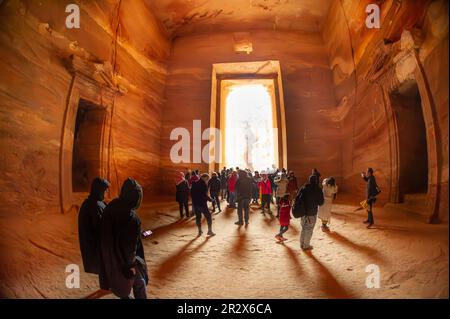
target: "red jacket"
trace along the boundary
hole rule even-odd
[[[289,202],[290,201],[286,201],[282,200],[280,204],[281,205],[280,210],[280,217],[279,215],[280,226],[289,226],[290,222],[291,214],[290,216],[291,206]]]
[[[262,180],[258,183],[258,187],[261,191],[261,194],[265,195],[269,195],[272,194],[272,190],[270,180],[268,179],[264,180],[266,181]]]
[[[193,183],[199,180],[201,178],[197,175],[192,175],[194,176],[191,176],[188,182],[190,188],[191,186],[192,188],[192,183]]]
[[[230,178],[229,177],[228,184],[228,188],[230,192],[235,192],[235,187],[237,180],[237,174],[235,173],[234,172]]]

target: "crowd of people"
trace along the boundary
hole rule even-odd
[[[176,200],[179,205],[180,218],[195,216],[199,237],[203,234],[201,222],[204,215],[208,226],[207,236],[214,236],[212,221],[212,213],[223,211],[222,202],[226,201],[228,209],[237,209],[237,220],[234,224],[248,226],[250,221],[250,205],[256,205],[262,213],[273,215],[271,204],[276,206],[276,217],[279,221],[280,227],[274,238],[282,244],[286,239],[283,235],[288,231],[292,215],[299,217],[301,226],[300,247],[304,250],[312,250],[310,243],[317,217],[322,221],[322,231],[329,231],[332,204],[338,191],[338,187],[333,177],[324,178],[320,183],[320,173],[314,168],[307,182],[301,186],[293,171],[275,169],[259,172],[236,168],[224,168],[219,172],[201,173],[197,170],[178,173],[176,183]],[[129,178],[124,181],[119,196],[107,204],[103,198],[110,185],[106,179],[96,178],[92,181],[90,194],[80,207],[78,221],[79,241],[84,271],[98,275],[101,290],[113,293],[120,298],[129,298],[132,290],[135,298],[147,298],[146,287],[149,280],[142,241],[144,234],[141,230],[141,221],[136,211],[142,202],[143,194],[142,188],[136,180]],[[380,192],[371,168],[360,174],[367,184],[367,197],[364,203],[368,213],[366,222],[369,229],[374,223],[372,208],[377,196]],[[192,212],[188,209],[191,200]],[[295,213],[302,211],[301,216]]]
[[[237,215],[236,226],[249,225],[249,217],[250,205],[257,205],[262,214],[268,213],[272,215],[271,204],[276,206],[276,216],[280,224],[280,230],[274,237],[281,243],[286,240],[283,235],[289,228],[292,207],[296,199],[301,198],[305,205],[306,214],[300,218],[302,228],[300,242],[302,250],[311,250],[310,239],[318,217],[321,221],[321,229],[326,232],[330,231],[329,227],[331,215],[332,203],[339,191],[334,177],[327,177],[320,181],[321,175],[314,167],[307,183],[300,187],[299,182],[294,172],[283,169],[269,169],[259,172],[246,169],[224,167],[220,172],[201,173],[197,170],[182,172],[178,172],[176,184],[176,200],[179,205],[180,218],[195,216],[199,237],[203,233],[201,225],[202,215],[207,220],[208,230],[208,236],[213,236],[211,213],[222,212],[221,202],[226,201],[228,209],[237,209]],[[368,218],[365,222],[369,229],[374,223],[372,206],[379,191],[372,169],[370,168],[361,175],[367,183],[367,201]],[[189,199],[192,199],[192,212],[189,211]],[[207,206],[211,202],[211,211]]]

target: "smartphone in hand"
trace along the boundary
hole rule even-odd
[[[145,230],[147,231],[143,231],[142,234],[143,238],[145,238],[149,237],[152,233],[152,231],[150,230]]]

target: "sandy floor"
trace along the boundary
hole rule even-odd
[[[307,254],[299,249],[299,221],[293,219],[284,245],[276,243],[274,236],[279,226],[277,220],[253,207],[248,228],[235,226],[236,210],[227,210],[214,216],[213,228],[217,235],[209,239],[204,236],[198,238],[194,219],[178,220],[177,206],[173,203],[163,202],[156,204],[143,206],[139,212],[143,222],[143,229],[152,229],[155,233],[144,241],[151,280],[148,288],[149,298],[448,298],[448,225],[427,225],[422,217],[392,208],[375,209],[376,226],[368,231],[362,223],[364,211],[355,211],[356,206],[342,203],[334,205],[331,233],[323,233],[317,224],[312,241],[313,251]],[[0,243],[0,292],[2,297],[13,298],[82,298],[98,289],[96,276],[83,273],[78,249],[76,221],[76,212],[64,216],[59,214],[50,215],[46,214],[37,215],[32,219],[23,218],[5,219],[0,221],[3,237]],[[67,264],[79,264],[81,271],[80,288],[68,289],[65,284]],[[366,266],[373,263],[380,268],[381,288],[366,288]]]

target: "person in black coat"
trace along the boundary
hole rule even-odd
[[[207,202],[212,200],[208,195],[208,187],[207,183],[209,179],[209,175],[204,172],[199,180],[192,182],[191,193],[193,208],[196,218],[196,224],[198,228],[198,236],[201,236],[203,232],[201,227],[201,223],[202,213],[207,220],[208,230],[207,236],[213,236],[215,235],[212,230],[212,217],[207,205]]]
[[[141,221],[135,210],[141,205],[143,195],[142,188],[136,180],[129,178],[123,183],[119,197],[115,199],[105,208],[102,220],[101,229],[101,267],[99,276],[100,282],[100,288],[104,290],[110,290],[118,297],[128,299],[132,289],[135,299],[147,299],[146,286],[148,283],[148,275],[144,252],[141,237]]]
[[[374,219],[373,216],[372,207],[376,200],[376,197],[380,192],[379,188],[376,182],[375,176],[373,174],[373,170],[372,168],[368,168],[366,173],[362,172],[361,177],[367,182],[366,191],[367,203],[369,207],[368,211],[367,209],[368,214],[368,218],[364,223],[368,224],[366,228],[370,228],[374,223]]]
[[[80,249],[85,272],[95,274],[99,274],[100,268],[100,228],[103,212],[106,206],[104,199],[104,195],[110,184],[107,180],[97,177],[92,181],[90,193],[87,199],[82,204],[79,211],[78,220],[78,229]]]
[[[253,189],[253,179],[249,177],[247,172],[243,170],[239,170],[238,173],[239,178],[237,180],[235,187],[235,191],[237,195],[238,209],[237,208],[238,221],[234,223],[237,225],[242,225],[245,218],[245,224],[248,225],[249,221],[249,209],[250,201],[252,197]]]
[[[302,228],[301,232],[300,241],[301,248],[304,250],[310,250],[313,248],[310,243],[317,217],[318,207],[324,204],[324,198],[322,190],[319,186],[319,181],[317,175],[311,175],[309,178],[309,182],[302,187],[299,192],[299,195],[304,203],[306,212],[304,216],[301,217],[301,224]]]
[[[221,190],[221,182],[219,178],[218,177],[217,173],[213,172],[211,178],[208,182],[208,187],[211,199],[212,199],[212,204],[213,208],[212,212],[216,211],[215,210],[215,206],[217,205],[219,213],[221,212],[220,202],[219,198],[219,194]]]
[[[183,210],[185,211],[186,217],[189,217],[188,200],[189,202],[189,186],[188,182],[185,178],[185,174],[183,172],[179,172],[178,181],[177,179],[176,186],[176,201],[178,202],[179,206],[180,218],[184,218]]]
[[[221,191],[221,198],[222,200],[226,199],[227,195],[227,172],[224,168],[221,173],[220,175]]]

